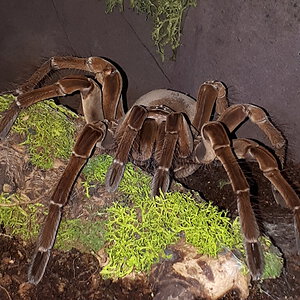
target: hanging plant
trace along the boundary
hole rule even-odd
[[[165,53],[165,47],[169,45],[171,47],[173,54],[172,59],[175,58],[177,48],[180,46],[180,42],[183,18],[185,11],[190,7],[197,7],[197,0],[130,0],[130,7],[138,13],[144,14],[148,17],[152,18],[153,24],[152,38],[157,49],[158,53],[160,53],[162,61],[164,61]],[[120,11],[124,11],[124,0],[106,0],[106,12],[109,13],[113,11],[115,7],[119,7]]]

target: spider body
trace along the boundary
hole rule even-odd
[[[298,249],[300,249],[300,200],[295,192],[281,175],[276,158],[264,147],[248,139],[230,139],[228,133],[232,132],[247,118],[259,127],[269,140],[280,162],[284,163],[285,149],[285,141],[281,133],[276,129],[262,109],[254,105],[240,104],[229,106],[224,85],[219,82],[209,81],[201,85],[196,100],[184,94],[168,90],[155,90],[139,98],[128,112],[124,113],[121,93],[122,89],[122,77],[116,67],[110,62],[102,58],[53,57],[39,68],[26,83],[17,90],[18,95],[16,100],[4,114],[0,122],[0,139],[5,137],[9,131],[20,110],[44,99],[71,94],[77,91],[81,94],[83,111],[86,123],[75,144],[72,155],[63,175],[54,190],[49,207],[49,212],[39,238],[36,251],[28,275],[29,281],[36,284],[41,280],[48,262],[60,221],[63,208],[67,203],[70,192],[75,181],[96,145],[115,149],[114,160],[107,173],[106,180],[106,189],[111,192],[116,190],[122,177],[126,164],[131,156],[133,160],[141,162],[153,159],[155,168],[152,184],[152,197],[168,190],[171,175],[177,178],[185,177],[193,173],[202,164],[208,164],[216,159],[221,162],[230,180],[238,206],[248,265],[254,279],[259,279],[263,269],[263,260],[258,239],[260,232],[251,206],[249,186],[236,159],[256,160],[263,174],[271,182],[276,200],[290,208],[294,213],[296,240]],[[83,76],[72,76],[66,77],[51,85],[39,88],[35,87],[50,71],[65,68],[83,70],[94,74],[94,79]],[[210,118],[215,109],[214,119]]]

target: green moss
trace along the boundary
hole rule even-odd
[[[168,245],[176,243],[181,237],[185,237],[186,241],[197,247],[200,253],[215,256],[224,248],[237,249],[245,256],[238,218],[231,222],[224,212],[220,211],[210,203],[197,203],[189,193],[185,194],[178,192],[168,193],[154,199],[149,197],[151,177],[146,175],[139,169],[128,163],[119,188],[120,201],[105,210],[105,223],[101,212],[95,213],[90,220],[75,219],[62,221],[56,241],[55,247],[67,251],[74,247],[84,251],[91,251],[96,252],[106,244],[106,252],[109,258],[109,262],[101,272],[103,276],[116,278],[123,277],[132,271],[148,271],[153,263],[168,257],[165,251]],[[1,193],[0,198],[0,203],[15,206],[1,207],[0,214],[0,220],[6,231],[10,234],[19,236],[24,239],[37,238],[39,229],[38,218],[44,208],[42,204],[27,204],[21,206],[17,204],[23,201],[21,196]],[[282,269],[283,259],[266,237],[261,239],[264,252],[265,264],[263,279],[278,277]],[[91,159],[84,170],[86,178],[92,181],[99,180],[104,183],[106,170],[112,161],[111,157],[104,155]]]
[[[90,197],[90,191],[89,193],[90,188],[94,187],[96,183],[104,183],[107,170],[110,165],[112,161],[112,157],[107,155],[99,155],[101,156],[94,157],[90,159],[85,167],[82,172],[85,178],[83,185],[85,189],[85,193],[88,198]]]
[[[161,56],[162,60],[164,60],[165,52],[165,48],[168,44],[173,52],[173,57],[174,59],[176,50],[180,45],[180,41],[183,18],[184,14],[189,7],[197,7],[197,0],[130,0],[130,7],[134,9],[138,13],[144,14],[152,19],[153,25],[152,38],[157,49]],[[106,0],[107,12],[112,12],[115,7],[119,7],[120,11],[124,11],[124,0]]]
[[[245,252],[242,239],[239,218],[236,218],[233,222],[226,216],[226,212],[220,211],[210,203],[200,203],[195,201],[191,194],[183,194],[179,192],[168,193],[154,199],[149,197],[151,181],[151,177],[146,175],[138,168],[129,163],[126,167],[123,178],[119,186],[120,200],[107,209],[107,219],[104,237],[107,245],[106,250],[110,261],[101,272],[104,277],[120,278],[133,271],[146,271],[150,269],[151,265],[161,258],[166,258],[165,250],[167,246],[178,241],[181,237],[185,237],[186,241],[196,247],[200,253],[215,256],[224,248],[237,249],[245,258]],[[111,156],[103,155],[91,159],[88,163],[83,172],[86,178],[87,195],[90,186],[97,181],[103,184],[105,180],[105,174],[112,161]],[[268,238],[264,237],[261,240],[265,261],[265,267],[263,279],[278,277],[283,267],[282,257],[277,253]],[[249,272],[244,264],[245,273]]]
[[[274,246],[268,237],[261,237],[260,241],[263,248],[264,262],[265,260],[264,271],[262,277],[262,279],[270,279],[279,277],[282,271],[284,262],[283,258],[281,254],[278,249]]]
[[[104,243],[104,221],[100,220],[89,220],[73,219],[68,220],[62,220],[59,231],[56,239],[55,248],[62,249],[60,250],[68,251],[73,248],[76,248],[84,252],[89,252],[91,251],[96,252],[103,247]]]
[[[37,238],[40,228],[40,220],[39,216],[46,215],[47,210],[45,208],[43,204],[37,203],[32,204],[28,203],[28,199],[24,200],[22,195],[15,194],[9,195],[5,193],[0,193],[0,223],[5,229],[6,233],[13,236],[17,236],[25,240],[32,240]],[[104,222],[100,218],[92,220],[70,219],[63,219],[56,239],[55,248],[67,251],[74,247],[82,251],[88,252],[91,251],[97,252],[103,246],[104,242],[103,236],[104,226]],[[19,202],[23,203],[21,206]]]
[[[30,156],[30,161],[38,167],[45,169],[51,168],[56,158],[66,159],[70,156],[72,148],[74,144],[75,126],[74,122],[71,119],[78,116],[69,110],[61,106],[56,105],[53,100],[47,100],[33,105],[21,112],[14,125],[11,129],[26,138],[22,144],[27,145]],[[12,95],[4,95],[0,97],[0,112],[6,110],[14,98]]]
[[[118,190],[125,201],[120,201],[107,209],[107,217],[105,239],[108,245],[106,251],[109,257],[109,262],[101,272],[104,277],[122,277],[134,270],[139,271],[148,271],[153,263],[166,256],[164,251],[167,246],[174,243],[184,236],[187,242],[197,247],[200,253],[215,256],[224,248],[242,248],[243,243],[239,230],[238,222],[231,223],[225,212],[219,210],[210,203],[200,203],[195,201],[191,195],[178,192],[168,193],[152,200],[150,193],[151,177],[146,175],[139,169],[128,163]],[[104,184],[106,171],[112,160],[109,156],[101,156],[90,160],[84,171],[87,181],[93,182],[97,180]]]
[[[7,234],[15,236],[21,236],[24,240],[28,240],[37,236],[39,231],[39,226],[37,221],[38,217],[39,210],[43,205],[39,203],[19,205],[20,202],[25,203],[29,200],[27,198],[26,201],[23,200],[21,195],[15,194],[9,195],[5,193],[0,193],[0,205],[1,203],[0,212],[0,223],[5,229]],[[3,206],[7,204],[9,206]]]
[[[137,271],[148,271],[153,263],[166,256],[164,251],[168,245],[175,243],[183,236],[185,236],[186,241],[196,247],[200,253],[215,256],[224,248],[232,249],[236,246],[236,242],[242,245],[242,240],[240,235],[235,236],[235,232],[232,228],[232,224],[224,212],[220,212],[216,207],[209,203],[197,203],[190,194],[183,194],[179,192],[169,193],[153,199],[148,196],[141,196],[133,191],[125,195],[133,202],[131,207],[116,203],[108,209],[108,220],[106,224],[107,228],[105,238],[110,246],[106,249],[109,259],[109,264],[102,269],[101,273],[108,277],[122,277],[129,273],[134,269]],[[140,192],[144,195],[144,190]]]
[[[144,196],[148,195],[151,183],[151,177],[146,175],[137,167],[129,163],[126,167],[123,178],[118,189],[121,193],[126,194],[130,194],[131,192],[138,193],[142,190]],[[83,174],[85,178],[85,182],[83,184],[86,190],[86,193],[89,197],[89,190],[96,183],[104,184],[107,170],[113,160],[111,156],[107,155],[101,155],[96,157],[91,158],[83,170]]]
[[[15,98],[13,95],[9,94],[5,95],[0,95],[0,112],[4,111],[4,110],[8,109],[10,104]]]

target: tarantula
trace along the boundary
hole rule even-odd
[[[0,139],[5,138],[20,110],[44,99],[71,94],[80,91],[86,124],[78,137],[68,164],[52,195],[47,216],[37,243],[37,248],[30,267],[28,278],[31,283],[37,284],[42,278],[49,259],[61,218],[63,208],[66,204],[74,182],[97,144],[104,148],[109,148],[116,144],[115,156],[106,176],[106,189],[111,192],[115,191],[123,175],[126,163],[130,156],[136,161],[142,162],[151,158],[155,163],[155,170],[152,185],[152,196],[168,191],[171,171],[174,178],[186,177],[198,169],[201,164],[208,164],[217,159],[221,162],[229,177],[238,206],[248,265],[254,279],[259,279],[263,268],[263,260],[258,239],[260,232],[251,206],[249,187],[237,159],[256,160],[265,177],[272,183],[277,202],[284,202],[294,213],[297,248],[300,249],[300,201],[297,195],[280,173],[277,160],[267,149],[251,140],[245,139],[230,139],[228,133],[232,132],[247,118],[259,127],[269,139],[280,161],[284,162],[284,153],[285,141],[281,133],[276,129],[262,109],[254,105],[246,104],[228,105],[225,86],[220,82],[208,81],[200,86],[197,101],[182,93],[164,89],[152,91],[138,99],[128,112],[124,113],[121,93],[122,89],[122,77],[118,69],[108,60],[96,57],[85,58],[67,57],[53,57],[41,66],[22,87],[17,90],[18,96],[0,120]],[[50,71],[64,68],[84,70],[93,74],[93,78],[82,76],[68,76],[51,85],[35,88]],[[210,120],[214,108],[216,116],[215,120]]]

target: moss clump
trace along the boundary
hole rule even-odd
[[[120,201],[107,209],[107,221],[105,227],[104,238],[107,244],[106,251],[109,257],[109,262],[101,272],[104,277],[120,278],[133,271],[148,271],[152,264],[167,256],[164,251],[168,245],[174,243],[182,237],[189,243],[195,246],[201,254],[216,256],[223,248],[236,249],[245,257],[245,252],[242,239],[239,218],[236,218],[233,222],[226,216],[226,212],[220,211],[210,203],[197,203],[190,194],[183,194],[178,192],[168,193],[154,199],[149,197],[150,191],[151,177],[146,175],[139,169],[128,163],[118,190],[120,194]],[[87,194],[89,194],[89,188],[96,182],[104,183],[107,170],[113,159],[107,155],[101,155],[90,160],[83,171],[86,179],[85,185]],[[279,277],[283,266],[283,260],[280,254],[274,251],[275,248],[267,237],[262,237],[261,242],[265,260],[263,279]],[[244,264],[245,273],[250,272]]]
[[[151,181],[151,177],[144,174],[140,169],[129,163],[126,167],[123,178],[119,186],[118,191],[124,194],[124,196],[131,193],[132,192],[137,194],[142,192],[143,196],[149,195]],[[89,189],[97,182],[101,184],[104,184],[107,171],[113,160],[111,156],[107,155],[99,155],[99,156],[91,158],[83,170],[83,174],[85,177],[85,181],[83,184],[86,189],[86,194],[89,195]]]
[[[120,278],[133,271],[148,271],[153,263],[166,256],[164,251],[167,246],[174,243],[184,236],[187,242],[197,247],[200,253],[215,256],[224,248],[242,248],[242,240],[239,230],[238,222],[231,223],[225,212],[220,211],[210,203],[197,203],[190,194],[183,194],[179,192],[168,193],[154,199],[150,197],[150,186],[151,178],[129,163],[126,167],[125,173],[118,190],[125,201],[117,203],[107,209],[107,217],[105,239],[108,245],[106,251],[109,257],[109,262],[101,272],[104,277],[111,277]],[[104,182],[106,171],[112,160],[109,156],[100,156],[89,161],[84,171],[87,181],[93,182],[97,180]]]
[[[264,262],[265,260],[264,271],[262,277],[262,279],[270,279],[279,277],[282,271],[283,267],[284,261],[281,254],[278,249],[274,246],[273,245],[269,238],[265,237],[261,237],[260,241],[263,248]]]
[[[25,240],[28,240],[37,236],[39,231],[38,217],[39,209],[44,206],[39,203],[30,204],[29,200],[28,198],[23,195],[14,194],[10,195],[1,192],[0,197],[0,223],[5,229],[8,234],[21,237]],[[26,204],[27,201],[29,204]],[[19,204],[22,203],[22,205]]]
[[[55,248],[62,249],[60,250],[68,251],[73,248],[76,248],[84,252],[91,252],[89,251],[97,252],[104,244],[104,221],[100,220],[89,220],[73,219],[68,220],[63,220],[61,223],[58,234],[56,239]]]
[[[51,168],[56,158],[66,159],[70,156],[72,147],[74,146],[75,123],[70,119],[78,116],[69,110],[61,106],[56,105],[53,100],[47,100],[33,105],[21,112],[14,125],[11,129],[23,136],[24,136],[25,140],[22,144],[27,145],[30,156],[30,161],[38,167],[45,169]],[[14,100],[14,96],[10,95],[0,96],[0,112],[8,108],[9,104]]]
[[[125,195],[132,201],[132,206],[130,207],[115,203],[112,207],[108,208],[108,220],[106,224],[107,228],[105,238],[110,246],[106,250],[109,257],[109,264],[104,267],[101,273],[108,277],[122,277],[129,273],[134,269],[137,271],[148,271],[154,263],[167,256],[164,252],[167,246],[174,243],[184,236],[187,242],[195,246],[201,254],[206,254],[211,256],[215,256],[224,248],[233,249],[236,245],[236,241],[242,245],[242,240],[239,234],[236,236],[229,218],[210,203],[197,203],[190,194],[183,194],[179,192],[169,193],[160,196],[153,199],[148,196],[144,197],[134,192]]]
[[[100,183],[103,184],[105,180],[106,173],[108,168],[112,162],[112,157],[108,155],[101,155],[90,159],[87,164],[84,168],[82,172],[85,178],[85,180],[83,183],[84,189],[85,187],[85,192],[87,197],[91,197],[89,192],[90,188],[94,187],[96,183]]]
[[[151,265],[160,259],[168,257],[165,251],[166,247],[183,237],[190,243],[199,249],[199,253],[215,256],[224,248],[237,249],[244,255],[243,245],[238,218],[231,222],[225,212],[221,212],[210,203],[197,203],[190,194],[183,194],[178,192],[168,193],[154,199],[149,197],[151,177],[146,175],[132,165],[128,164],[119,188],[121,200],[105,210],[106,221],[96,213],[91,220],[71,219],[73,220],[62,220],[56,242],[55,247],[67,251],[75,247],[83,251],[92,251],[96,252],[106,243],[106,251],[109,257],[109,263],[102,270],[102,276],[118,278],[124,276],[132,271],[146,271],[150,269]],[[1,224],[9,234],[16,235],[24,239],[36,238],[39,231],[38,218],[44,205],[37,203],[31,204],[27,197],[23,195],[10,195],[2,193],[0,197],[0,218]],[[262,238],[265,261],[265,270],[262,279],[279,277],[282,268],[283,261],[280,255],[275,251],[269,239]],[[90,181],[100,180],[103,184],[105,177],[106,171],[112,160],[109,156],[103,155],[90,160],[84,171],[88,183],[87,190]]]
[[[40,228],[40,217],[46,214],[45,208],[43,204],[37,203],[32,204],[26,196],[15,194],[9,195],[5,193],[0,193],[0,225],[2,225],[7,233],[13,236],[17,236],[25,240],[33,239],[37,238]],[[98,251],[104,244],[103,236],[104,226],[104,221],[99,219],[91,220],[72,219],[70,220],[62,220],[56,240],[55,247],[62,250],[67,251],[74,247],[82,251]]]
[[[130,0],[130,7],[134,9],[138,13],[144,14],[148,17],[151,17],[153,21],[153,25],[152,38],[157,49],[158,53],[160,53],[162,60],[164,60],[165,48],[169,44],[173,52],[173,57],[174,59],[176,50],[180,45],[180,41],[183,17],[186,10],[190,7],[197,7],[197,0]],[[106,0],[107,12],[112,12],[115,7],[119,7],[120,11],[124,10],[124,0]]]

